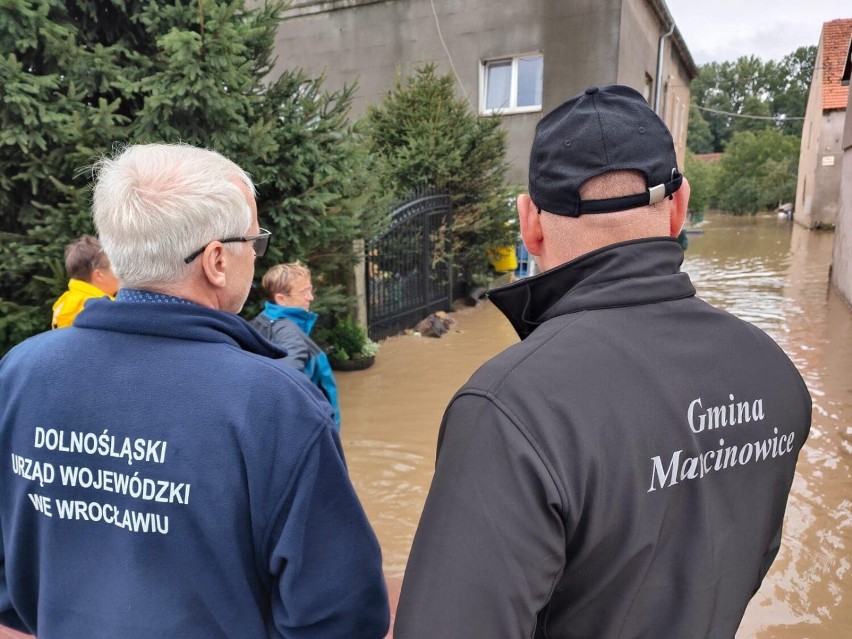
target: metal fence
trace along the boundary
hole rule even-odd
[[[389,228],[367,242],[365,248],[368,333],[371,339],[378,340],[412,326],[432,313],[440,310],[451,311],[452,297],[452,266],[450,237],[451,217],[451,201],[448,193],[420,192],[393,211]]]

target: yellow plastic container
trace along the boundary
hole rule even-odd
[[[516,270],[518,266],[518,262],[515,247],[511,246],[493,250],[488,252],[490,262],[495,271],[500,272],[507,272]]]

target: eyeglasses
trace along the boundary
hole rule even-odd
[[[270,231],[261,228],[259,234],[250,236],[223,238],[225,239],[213,240],[221,243],[244,242],[253,242],[253,248],[255,257],[263,257],[267,250],[271,233]],[[189,264],[205,250],[209,244],[208,243],[185,258],[185,263]]]
[[[309,286],[295,293],[297,295],[307,300],[307,299],[312,298],[313,294],[313,286]]]

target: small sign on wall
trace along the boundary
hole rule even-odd
[[[822,157],[822,166],[834,166],[835,162],[835,158],[834,155],[828,155]]]

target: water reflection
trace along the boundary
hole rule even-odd
[[[849,556],[852,540],[850,456],[852,448],[852,311],[827,284],[833,234],[806,231],[774,216],[744,218],[709,216],[702,235],[691,235],[683,269],[689,272],[701,297],[753,323],[773,336],[801,370],[814,399],[814,421],[810,438],[803,452],[787,510],[784,542],[772,570],[746,612],[738,637],[748,639],[814,639],[852,636],[852,580]],[[381,542],[391,589],[397,589],[433,471],[435,447],[441,416],[453,393],[482,362],[517,340],[509,324],[491,304],[454,312],[458,329],[440,339],[400,336],[386,340],[374,366],[366,371],[339,374],[344,444],[352,477]]]

